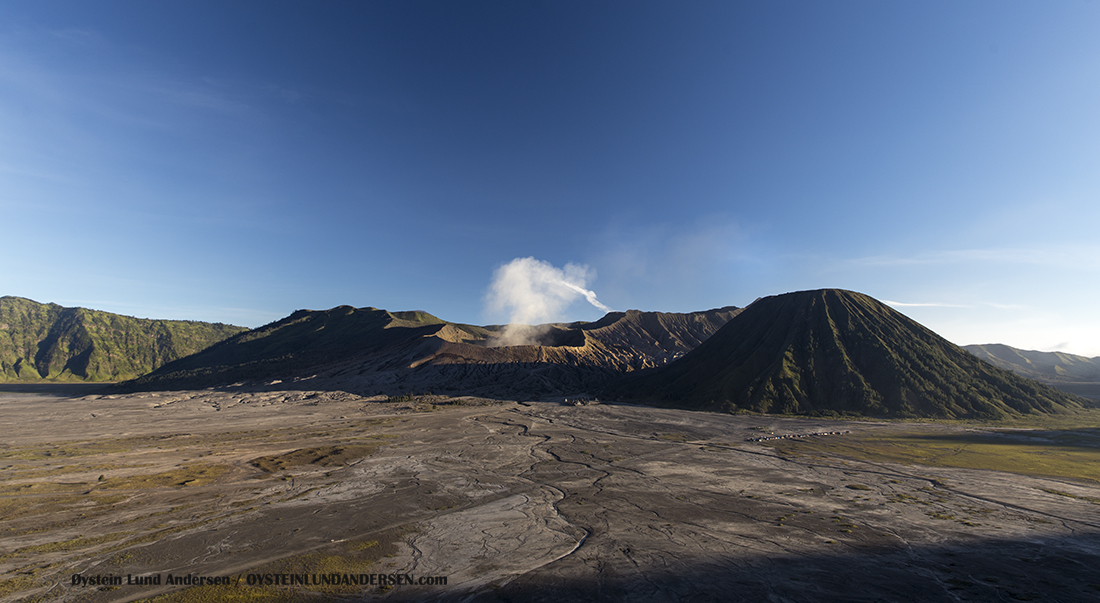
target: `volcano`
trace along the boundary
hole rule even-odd
[[[767,413],[993,419],[1020,414],[1065,412],[1091,405],[1088,401],[992,366],[875,299],[859,293],[836,289],[826,289],[783,294],[759,299],[738,314],[709,339],[677,361],[660,368],[627,376],[605,389],[605,395],[671,407],[726,412],[744,410]]]
[[[690,313],[612,312],[597,321],[528,326],[533,345],[493,346],[505,327],[497,325],[479,326],[448,322],[422,311],[393,312],[370,307],[341,306],[324,311],[300,310],[283,319],[230,338],[199,353],[168,364],[151,373],[121,386],[126,390],[189,389],[244,383],[307,381],[310,387],[337,388],[368,394],[402,394],[421,391],[508,397],[533,397],[584,391],[601,385],[624,372],[660,366],[679,358],[711,336],[741,309],[730,307]]]

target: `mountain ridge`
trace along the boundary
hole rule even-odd
[[[171,361],[194,353],[226,337],[245,330],[239,326],[193,321],[142,319],[78,307],[70,308],[51,303],[43,304],[23,297],[3,296],[0,300],[0,382],[79,381],[115,381],[133,378],[149,372]]]
[[[961,346],[966,350],[987,362],[1025,377],[1036,380],[1067,392],[1100,401],[1100,357],[1088,357],[1060,352],[1047,352],[1019,349],[1003,344],[984,344]]]
[[[533,394],[582,388],[620,372],[662,365],[690,351],[741,310],[733,306],[692,313],[626,312],[609,314],[595,322],[559,323],[527,327],[536,345],[494,346],[504,325],[479,326],[448,322],[424,312],[391,312],[374,308],[339,307],[320,311],[301,310],[268,325],[236,335],[196,355],[170,363],[128,385],[144,389],[159,387],[205,387],[236,382],[315,378],[337,382],[362,391],[394,392],[412,388],[474,392],[504,391],[507,386],[491,383],[496,378],[517,393]],[[528,378],[530,373],[560,373],[560,384],[551,379]]]
[[[1004,344],[981,344],[960,346],[976,356],[996,365],[1033,379],[1059,381],[1100,381],[1100,356],[1091,358],[1079,355],[1060,352],[1047,352],[1020,349]]]
[[[128,381],[116,387],[127,390],[194,389],[240,384],[269,385],[303,382],[302,387],[346,390],[371,395],[400,395],[429,392],[535,399],[551,395],[589,393],[701,410],[951,418],[994,418],[1034,412],[1062,412],[1089,405],[1089,401],[1047,387],[1026,377],[1036,377],[1047,382],[1092,376],[1093,359],[1063,354],[1023,351],[998,344],[968,347],[992,359],[987,363],[877,300],[849,290],[823,289],[758,298],[745,309],[730,306],[692,313],[611,312],[595,321],[522,326],[530,344],[501,346],[501,334],[517,326],[455,324],[420,310],[396,311],[343,305],[326,310],[301,310],[256,329],[198,322],[141,319],[11,297],[0,298],[0,381]],[[1016,362],[1015,373],[994,367]]]
[[[886,305],[863,294],[837,289],[821,289],[766,297],[757,300],[706,341],[678,361],[646,373],[626,377],[606,389],[604,394],[628,400],[647,400],[666,406],[728,412],[740,410],[802,414],[846,413],[890,417],[993,418],[1035,412],[1056,412],[1085,406],[1089,402],[990,365]]]

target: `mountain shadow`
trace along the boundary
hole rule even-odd
[[[606,388],[603,395],[672,407],[727,412],[746,410],[765,413],[844,414],[889,417],[971,418],[995,419],[1020,414],[1065,412],[1092,406],[1092,402],[992,366],[889,307],[866,295],[835,288],[783,294],[759,299],[685,357],[662,368],[628,376]]]
[[[1013,601],[1049,601],[1061,603],[1091,603],[1097,600],[1100,587],[1093,570],[1100,559],[1100,538],[1091,532],[1075,536],[1044,539],[974,537],[970,542],[945,542],[939,545],[912,545],[857,542],[828,551],[756,552],[752,554],[701,554],[688,558],[662,553],[660,567],[610,572],[605,567],[644,553],[625,547],[607,547],[599,553],[611,559],[595,569],[564,559],[526,573],[505,584],[467,593],[460,600],[476,603],[626,602],[715,601],[754,603],[765,601],[796,601],[800,603],[852,603],[917,602],[938,603]],[[397,589],[385,600],[401,602],[440,600],[409,589]]]

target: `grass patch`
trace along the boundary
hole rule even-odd
[[[368,456],[377,451],[378,445],[336,445],[301,449],[278,455],[266,456],[254,459],[249,463],[266,472],[279,472],[296,466],[317,465],[326,467],[333,466],[341,466],[351,461]]]
[[[0,460],[46,461],[51,460],[62,461],[75,458],[113,453],[124,453],[150,449],[181,451],[188,448],[213,449],[236,448],[244,445],[257,444],[268,445],[279,442],[300,441],[312,438],[333,438],[334,431],[317,431],[313,428],[297,428],[262,430],[251,430],[197,434],[188,433],[63,442],[44,446],[14,447],[0,444]],[[393,419],[371,419],[356,422],[345,427],[342,431],[359,434],[364,429],[392,423]]]
[[[0,486],[0,496],[30,495],[70,493],[80,491],[86,491],[93,482],[73,483],[61,483],[39,482],[38,483],[16,484],[11,484]]]
[[[210,484],[232,471],[229,466],[214,464],[196,464],[161,473],[112,478],[99,482],[97,487],[105,489],[140,489],[162,487],[172,487],[201,486]]]
[[[161,440],[167,439],[174,436],[143,436],[139,437],[67,442],[49,446],[6,449],[0,452],[0,459],[25,460],[31,461],[50,460],[61,460],[87,456],[131,451],[137,448],[152,446]]]
[[[17,480],[30,479],[77,473],[84,473],[137,468],[149,465],[99,464],[97,465],[73,465],[61,466],[48,469],[15,469],[9,474],[3,477],[9,480]]]
[[[1039,488],[1039,490],[1049,493],[1073,499],[1081,500],[1100,505],[1100,498],[1087,496],[1082,496],[1047,488]]]
[[[9,579],[0,580],[0,597],[2,597],[25,590],[39,586],[41,583],[34,578],[29,576],[17,576]]]
[[[385,573],[372,570],[373,565],[380,559],[397,553],[396,542],[409,531],[397,528],[364,540],[356,540],[335,544],[323,551],[294,556],[247,570],[247,573],[343,574]],[[313,603],[332,600],[341,595],[360,594],[371,587],[332,585],[309,586],[314,592],[305,590],[303,586],[287,587],[256,586],[250,587],[243,584],[238,585],[196,587],[147,599],[151,603],[202,603],[271,601],[279,603]]]
[[[1011,417],[995,422],[966,422],[970,424],[980,424],[992,428],[1025,428],[1043,430],[1074,430],[1088,428],[1100,428],[1100,408],[1080,409],[1069,413],[1033,414]]]
[[[68,552],[118,540],[132,534],[132,532],[119,532],[97,537],[82,537],[46,544],[23,547],[4,555],[0,555],[0,561],[5,561],[14,557],[32,554],[60,552]]]
[[[81,511],[87,516],[96,516],[113,511],[109,506],[126,499],[126,496],[116,495],[107,496],[85,495],[55,495],[51,496],[34,497],[32,505],[24,498],[0,498],[0,521],[9,521],[22,517],[54,514],[82,504]],[[95,502],[95,507],[82,506],[90,501]]]
[[[405,533],[400,530],[392,530],[370,539],[354,540],[336,544],[327,550],[294,556],[273,563],[264,569],[253,573],[346,574],[377,573],[371,571],[374,564],[384,556],[396,554],[398,550],[396,543]],[[365,589],[359,586],[324,585],[314,587],[320,592],[332,594],[341,593],[358,593]]]
[[[245,585],[234,584],[226,586],[202,586],[189,588],[176,592],[161,595],[145,600],[149,603],[242,603],[248,602],[299,603],[330,601],[330,597],[311,595],[270,587],[252,587]]]
[[[803,441],[779,440],[761,443],[786,454],[830,454],[853,459],[896,462],[904,464],[1004,471],[1018,474],[1078,479],[1100,483],[1100,431],[1092,429],[1065,431],[1044,431],[937,434],[905,433],[893,435],[855,435],[845,438],[807,440]]]

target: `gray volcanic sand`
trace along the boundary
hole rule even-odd
[[[912,466],[817,455],[784,455],[768,444],[745,441],[762,433],[791,434],[848,430],[851,434],[814,437],[843,438],[896,431],[954,434],[973,427],[729,416],[621,405],[571,406],[440,397],[391,402],[341,392],[217,390],[98,396],[86,388],[3,388],[0,392],[0,579],[0,601],[131,601],[168,593],[189,601],[184,586],[72,586],[70,576],[182,575],[239,576],[254,573],[397,573],[420,577],[447,576],[447,584],[360,587],[342,591],[349,600],[590,601],[1100,601],[1100,488],[1094,483],[987,471]],[[262,597],[306,592],[297,586],[254,590]],[[268,456],[267,471],[251,463]]]

